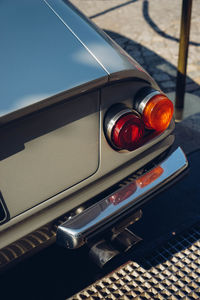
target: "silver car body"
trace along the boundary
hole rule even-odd
[[[145,165],[171,146],[175,138],[171,133],[174,128],[173,120],[167,130],[139,148],[131,152],[120,152],[113,150],[106,140],[103,128],[104,117],[109,107],[116,103],[121,102],[132,108],[134,96],[141,87],[151,85],[154,89],[159,89],[155,82],[137,62],[130,57],[106,35],[71,5],[69,1],[59,0],[20,0],[16,1],[2,0],[0,4],[0,27],[1,35],[0,76],[1,80],[0,97],[0,128],[1,150],[0,154],[1,200],[6,207],[7,217],[0,226],[0,248],[3,248],[79,206]]]

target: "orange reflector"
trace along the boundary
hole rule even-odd
[[[162,175],[163,171],[163,168],[159,166],[150,171],[145,174],[141,177],[136,180],[137,184],[141,187],[139,188],[144,188],[146,186],[150,184]]]
[[[173,115],[173,104],[165,95],[159,94],[154,96],[153,96],[148,102],[144,109],[142,118],[145,124],[146,128],[151,129],[153,129],[157,131],[164,131],[169,125]]]

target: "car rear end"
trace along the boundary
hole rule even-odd
[[[150,192],[138,196],[135,202],[135,192],[142,189],[137,181],[135,191],[121,201],[107,199],[115,199],[121,183],[126,186],[123,180],[140,170],[140,177],[155,167],[155,159],[161,156],[172,146],[174,139],[172,132],[174,127],[172,103],[160,90],[152,78],[132,59],[120,48],[76,10],[71,4],[64,1],[45,1],[39,0],[28,3],[21,0],[17,4],[10,1],[2,1],[2,27],[5,41],[3,50],[1,78],[3,82],[0,132],[1,140],[0,168],[1,180],[0,186],[1,198],[0,253],[2,267],[37,248],[55,241],[57,226],[60,243],[66,247],[69,235],[76,243],[68,248],[75,248],[83,244],[101,228],[109,228],[112,222],[116,223],[144,200],[149,198]],[[167,182],[175,177],[187,167],[187,161],[180,148],[168,163],[157,162],[163,169],[162,173],[147,175],[147,180],[154,178],[149,184],[149,190],[155,192]],[[99,206],[99,199],[106,211],[106,220],[102,219],[97,222],[96,218],[101,211],[94,209],[94,219],[88,221],[84,214],[90,215],[91,204]],[[9,26],[5,17],[7,11],[14,26]],[[79,230],[80,243],[75,229]],[[173,160],[180,162],[174,165]],[[82,227],[89,224],[86,230]],[[143,168],[151,163],[151,167]],[[168,175],[168,164],[170,171]]]

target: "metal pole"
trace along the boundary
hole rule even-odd
[[[181,19],[180,40],[179,47],[178,68],[177,73],[176,90],[176,94],[175,107],[179,109],[183,109],[184,105],[185,84],[186,80],[187,59],[188,57],[189,36],[190,32],[191,14],[192,8],[192,0],[183,0],[182,3],[182,14]]]

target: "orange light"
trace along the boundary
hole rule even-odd
[[[157,166],[157,167],[148,172],[136,180],[138,186],[139,184],[140,188],[144,188],[146,186],[150,184],[162,175],[163,171],[164,171],[162,167],[161,166]]]
[[[145,124],[146,128],[151,129],[153,129],[157,131],[164,131],[169,125],[173,115],[173,104],[165,95],[159,94],[154,96],[153,96],[148,102],[144,109],[142,118]]]

